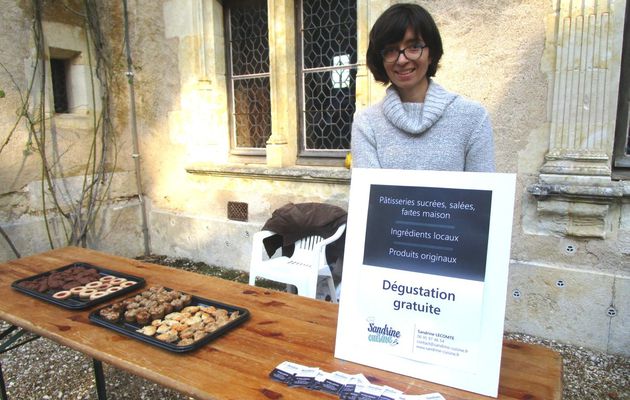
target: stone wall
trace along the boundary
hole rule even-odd
[[[559,0],[485,1],[429,0],[420,2],[434,15],[443,36],[445,53],[435,79],[449,89],[481,102],[489,110],[494,128],[498,171],[518,174],[505,329],[573,343],[613,353],[630,354],[629,329],[630,222],[629,183],[611,179],[613,104],[607,104],[603,115],[608,127],[595,129],[602,138],[595,147],[574,139],[575,126],[557,130],[563,120],[555,107],[559,86],[561,50],[576,45],[562,40],[559,27],[582,14],[608,17],[610,57],[605,67],[608,95],[612,100],[619,69],[618,51],[622,35],[625,1],[617,0],[589,9],[571,9],[571,2]],[[260,229],[273,210],[288,202],[325,202],[348,208],[349,174],[341,160],[333,166],[295,166],[297,142],[295,115],[285,112],[295,100],[293,27],[285,29],[294,19],[292,0],[268,0],[270,14],[276,17],[272,47],[272,74],[276,80],[271,99],[280,99],[273,114],[274,136],[266,157],[253,163],[237,162],[230,156],[222,6],[217,0],[142,0],[129,3],[129,15],[143,186],[147,201],[152,252],[248,270],[252,234]],[[23,131],[0,155],[1,204],[2,228],[13,229],[23,255],[43,250],[47,246],[42,234],[25,223],[41,223],[40,211],[31,202],[39,179],[38,164],[21,154],[28,135]],[[139,255],[142,251],[139,210],[134,195],[128,118],[129,102],[127,84],[122,79],[114,101],[121,162],[116,170],[127,190],[111,196],[112,202],[104,216],[96,247],[124,255]],[[32,52],[27,14],[18,1],[0,0],[0,7],[6,10],[0,29],[1,43],[16,43],[0,55],[0,60],[25,81],[24,64]],[[360,64],[364,63],[368,29],[389,2],[378,0],[358,0]],[[357,103],[360,108],[380,100],[385,88],[374,82],[364,65],[360,65],[357,79]],[[105,1],[110,35],[120,41],[122,18],[119,2]],[[247,222],[228,220],[228,202],[248,204]],[[0,86],[8,95],[1,102],[12,104],[18,98],[5,74],[0,73]],[[0,116],[1,132],[14,121],[13,112],[2,106]],[[79,134],[68,131],[67,147],[83,145]],[[0,259],[12,258],[4,243],[0,243]]]
[[[4,11],[0,21],[0,43],[3,49],[0,56],[0,89],[4,94],[0,103],[0,225],[18,253],[24,256],[73,243],[129,256],[142,254],[140,213],[135,176],[132,169],[130,140],[127,123],[128,105],[112,110],[109,117],[115,129],[106,137],[100,133],[103,122],[103,94],[98,76],[94,46],[85,29],[85,21],[73,12],[81,9],[82,2],[70,1],[63,7],[43,1],[41,31],[42,39],[42,53],[38,60],[36,46],[32,2],[1,0],[0,7]],[[53,94],[51,59],[59,60],[64,64],[66,110],[55,113],[56,101]],[[112,99],[127,99],[122,59],[118,58],[112,72],[112,89],[124,90],[112,95]],[[0,242],[0,259],[6,260],[17,256],[4,237]],[[72,233],[80,231],[79,224],[89,224],[90,228],[84,240],[72,242]],[[120,33],[112,30],[109,34],[113,42],[120,42]],[[111,13],[118,23],[122,21],[114,8]],[[99,200],[90,205],[89,196]],[[44,159],[48,176],[43,174]],[[93,206],[94,212],[87,211]]]

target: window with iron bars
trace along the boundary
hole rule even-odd
[[[271,133],[270,75],[267,2],[263,0],[239,0],[226,2],[224,9],[227,50],[228,97],[229,101],[231,144],[232,152],[236,154],[264,154],[264,150]]]
[[[304,0],[296,2],[296,15],[299,26],[297,30],[298,56],[298,67],[300,111],[299,119],[300,129],[300,156],[339,157],[345,156],[350,147],[351,127],[355,106],[357,62],[357,13],[356,0]]]

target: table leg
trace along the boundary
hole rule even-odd
[[[7,392],[6,391],[6,387],[3,374],[2,371],[2,367],[0,363],[0,400],[8,400]]]
[[[0,332],[0,354],[2,354],[38,338],[40,336],[30,335],[24,335],[28,332],[14,325],[9,325],[4,331]],[[1,364],[0,366],[0,400],[8,400],[8,396],[6,390],[6,385],[3,374]]]
[[[95,382],[97,391],[97,396],[98,400],[106,400],[106,390],[102,364],[99,360],[93,359],[93,366],[95,378]]]
[[[0,363],[0,400],[8,400],[8,397],[6,391],[6,386],[2,370],[2,367]],[[12,325],[11,326],[0,334],[0,340],[4,339],[7,336],[17,328],[18,327],[16,327]],[[1,350],[3,349],[1,349],[0,348],[0,352],[5,352]],[[0,346],[3,347],[5,346]]]
[[[2,354],[13,349],[21,346],[31,341],[35,340],[39,338],[39,336],[33,335],[27,335],[28,332],[16,326],[11,326],[0,334],[0,341],[3,341],[0,344],[0,354]]]

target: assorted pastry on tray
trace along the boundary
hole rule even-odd
[[[95,300],[137,284],[138,282],[121,277],[105,274],[101,274],[98,269],[79,265],[60,270],[55,271],[30,280],[26,280],[19,282],[18,286],[27,289],[43,294],[50,294],[52,298],[59,300],[74,298],[86,301]]]
[[[247,319],[249,315],[247,310],[190,295],[186,293],[159,286],[155,286],[94,311],[90,315],[91,321],[126,334],[177,352],[189,351],[213,339]],[[63,307],[76,310],[83,309],[140,288],[145,284],[144,279],[136,276],[122,274],[86,263],[75,263],[55,270],[16,281],[11,285],[16,289],[42,300],[54,303]]]
[[[239,318],[240,314],[237,310],[231,312],[225,309],[211,305],[191,304],[194,299],[191,295],[159,286],[155,286],[141,292],[136,295],[116,302],[98,311],[99,317],[111,323],[130,323],[140,327],[135,331],[141,334],[152,337],[162,342],[182,346],[192,345],[230,322]]]

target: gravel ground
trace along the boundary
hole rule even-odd
[[[92,370],[92,361],[80,353],[69,349],[43,338],[39,338],[1,355],[0,360],[10,400],[41,400],[64,399],[88,400],[97,399]],[[547,340],[519,333],[507,333],[505,337],[523,342],[540,344],[559,352],[563,360],[563,400],[630,400],[630,359],[606,354],[554,341]],[[190,398],[103,363],[108,399],[139,399],[186,400]],[[247,283],[247,274],[237,271],[224,269],[190,261],[159,256],[152,256],[147,261],[176,267],[200,273],[210,274]],[[4,330],[8,325],[0,320],[0,329]]]

